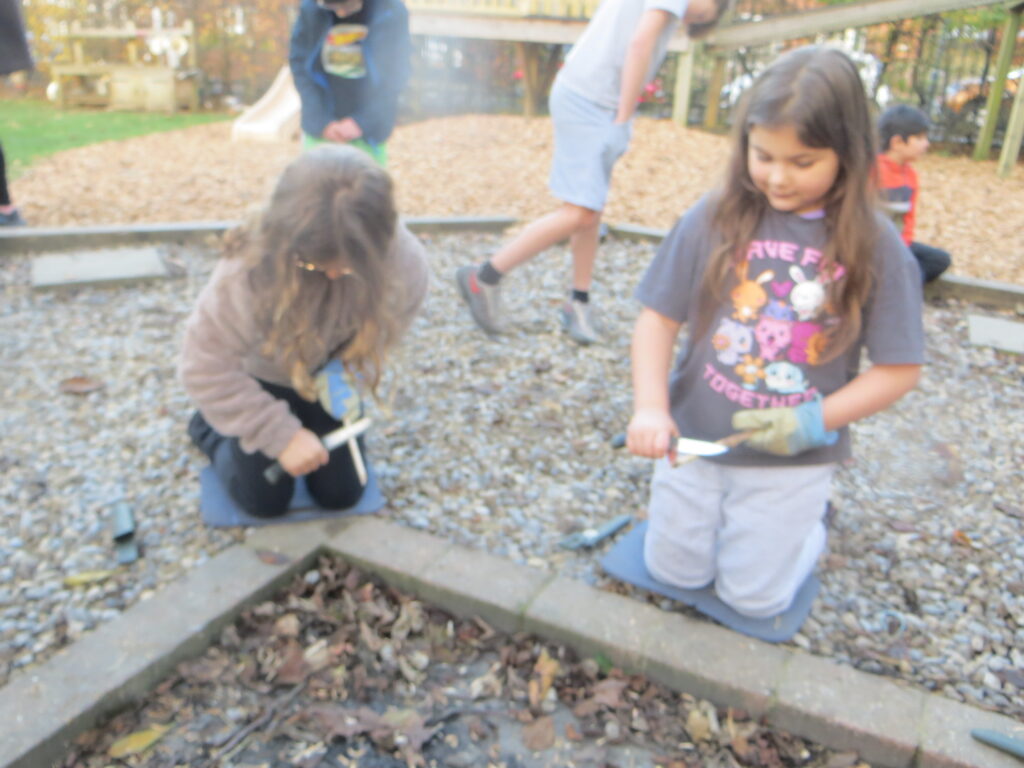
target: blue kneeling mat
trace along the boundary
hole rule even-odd
[[[723,603],[715,594],[713,584],[699,589],[688,589],[671,586],[655,580],[646,569],[643,556],[644,538],[648,524],[644,521],[633,527],[600,561],[605,572],[619,580],[658,594],[692,607],[726,626],[746,635],[770,642],[785,642],[793,637],[809,615],[813,601],[820,588],[820,583],[813,573],[802,584],[789,609],[773,617],[755,618],[744,616]]]
[[[348,509],[330,510],[318,507],[309,494],[304,478],[297,478],[288,512],[281,516],[268,518],[253,516],[242,510],[230,496],[211,466],[207,466],[200,472],[200,506],[203,522],[210,527],[261,526],[283,523],[290,523],[336,517],[347,514],[369,514],[380,510],[386,503],[378,484],[372,467],[367,463],[368,481],[363,493],[356,505]]]

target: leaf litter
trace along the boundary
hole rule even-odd
[[[414,768],[486,766],[490,768],[611,768],[615,766],[757,768],[865,768],[855,753],[832,751],[769,727],[736,708],[718,709],[709,702],[673,692],[639,675],[626,674],[603,659],[577,658],[570,649],[529,635],[500,633],[479,618],[459,619],[381,583],[355,567],[325,555],[314,570],[296,576],[278,597],[247,609],[203,655],[182,663],[139,704],[77,738],[63,768],[106,768],[113,757],[121,766],[212,768],[216,766]]]

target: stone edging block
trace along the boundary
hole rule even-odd
[[[877,768],[1019,768],[1016,759],[972,740],[970,728],[986,728],[1024,738],[1024,724],[806,653],[754,640],[711,623],[508,561],[374,516],[267,527],[251,533],[246,543],[223,551],[147,601],[139,603],[40,666],[16,674],[0,695],[0,767],[38,768],[62,757],[77,734],[144,694],[182,660],[200,654],[244,608],[278,590],[285,580],[311,565],[319,554],[328,550],[388,582],[463,617],[477,615],[503,631],[526,631],[571,646],[583,655],[601,655],[628,671],[640,672],[669,687],[726,706],[740,707],[776,726],[836,749],[853,749]]]
[[[76,736],[148,692],[181,661],[201,654],[244,607],[276,591],[289,576],[313,560],[317,547],[292,546],[283,564],[267,564],[248,546],[234,546],[220,553],[149,599],[132,606],[116,619],[97,628],[37,668],[31,668],[13,677],[0,692],[0,719],[4,732],[0,741],[0,766],[7,768],[40,768],[63,758]]]
[[[200,221],[191,222],[48,228],[24,227],[0,229],[0,255],[97,248],[165,242],[180,243],[201,243],[210,238],[217,238],[240,222],[234,221]],[[403,222],[414,232],[474,231],[479,232],[501,232],[517,222],[516,218],[504,215],[489,216],[437,217],[402,217]]]

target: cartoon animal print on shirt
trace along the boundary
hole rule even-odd
[[[743,355],[743,361],[734,367],[734,371],[739,375],[742,380],[742,385],[745,389],[752,390],[756,390],[758,381],[765,378],[764,362],[762,358],[749,355]]]
[[[808,383],[804,373],[799,367],[789,362],[780,361],[771,363],[764,368],[764,378],[767,389],[783,394],[799,393],[805,391]]]
[[[712,337],[711,342],[719,361],[726,365],[734,365],[740,361],[742,355],[750,352],[753,346],[753,332],[751,328],[725,316],[721,321],[718,329]]]
[[[824,284],[820,275],[811,280],[807,278],[801,268],[795,265],[790,267],[789,274],[797,284],[790,293],[789,299],[800,321],[807,321],[815,319],[824,305],[826,296]]]
[[[767,294],[762,284],[769,281],[775,276],[771,270],[762,271],[755,280],[748,280],[749,262],[745,260],[735,268],[739,283],[729,293],[734,306],[733,318],[745,322],[751,322],[757,318],[758,311],[767,303]]]
[[[761,356],[768,361],[776,360],[790,343],[791,339],[791,330],[793,323],[793,310],[782,301],[771,300],[761,315],[754,332],[758,343]]]
[[[821,326],[817,323],[811,322],[794,322],[791,328],[791,343],[787,353],[788,359],[794,363],[805,363],[813,365],[818,365],[827,340]]]

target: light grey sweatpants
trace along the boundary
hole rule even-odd
[[[825,549],[826,531],[823,522],[835,464],[788,467],[733,467],[699,459],[674,469],[666,459],[656,462],[648,511],[649,520],[644,549],[645,566],[655,579],[680,588],[700,588],[714,581],[718,598],[738,612],[753,617],[773,616],[785,610]]]

